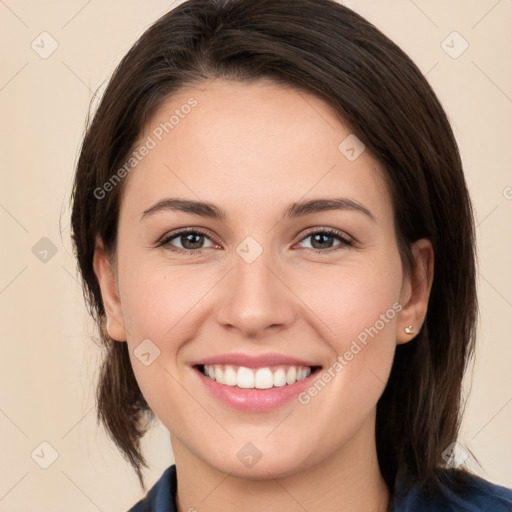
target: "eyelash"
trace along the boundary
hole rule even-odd
[[[312,236],[318,234],[323,234],[331,236],[338,239],[341,243],[333,248],[324,250],[320,249],[304,248],[303,249],[316,255],[321,254],[328,254],[342,249],[345,247],[355,247],[356,245],[354,241],[347,237],[344,233],[333,228],[321,228],[310,231],[300,239],[299,243]],[[166,249],[179,254],[192,255],[190,254],[199,255],[208,248],[192,249],[181,249],[170,245],[171,241],[180,236],[188,234],[199,234],[211,239],[209,234],[200,228],[184,228],[184,229],[176,231],[170,234],[157,243],[155,247],[165,247]]]

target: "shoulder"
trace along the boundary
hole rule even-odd
[[[512,490],[506,487],[492,483],[482,478],[472,474],[455,470],[444,472],[438,482],[436,488],[418,485],[410,486],[407,491],[398,489],[396,498],[392,508],[392,512],[512,512]],[[398,482],[399,488],[402,483]]]
[[[147,493],[145,497],[138,502],[126,512],[176,512],[175,496],[177,487],[176,482],[176,466],[172,465],[164,471],[162,475]]]
[[[460,506],[461,510],[474,512],[481,511],[506,512],[512,512],[512,490],[503,486],[497,485],[475,475],[470,475],[468,478],[463,490],[460,492],[456,492],[450,489],[446,491],[450,495],[453,502]]]

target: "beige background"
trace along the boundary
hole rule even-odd
[[[84,307],[71,250],[68,205],[73,169],[92,93],[107,80],[118,61],[151,23],[175,4],[162,0],[140,1],[57,0],[50,2],[0,0],[0,32],[2,40],[2,66],[0,71],[1,153],[0,225],[2,230],[2,253],[0,277],[1,344],[0,371],[0,511],[125,511],[142,496],[134,473],[95,422],[94,383],[99,362],[98,350],[88,337],[94,331]],[[410,0],[376,1],[352,0],[346,4],[365,16],[399,44],[422,69],[445,106],[461,148],[477,217],[480,258],[479,296],[481,307],[477,360],[461,438],[482,463],[469,463],[480,475],[512,488],[512,343],[509,323],[512,316],[511,228],[512,210],[512,73],[510,68],[512,0]],[[167,431],[160,423],[143,442],[151,468],[145,474],[150,486],[173,461]],[[51,50],[51,39],[38,35],[45,30],[59,43],[56,51],[44,60],[31,46],[32,41]],[[59,456],[46,470],[38,464],[51,462],[52,449],[41,443],[47,441]],[[466,40],[470,47],[457,58],[453,58],[464,46]]]

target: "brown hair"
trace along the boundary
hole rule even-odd
[[[437,265],[424,327],[412,342],[398,346],[389,382],[377,406],[377,448],[380,470],[391,489],[398,470],[404,467],[416,481],[437,483],[447,478],[442,452],[457,438],[462,407],[462,378],[474,346],[477,307],[475,277],[474,230],[472,211],[456,142],[446,116],[436,96],[418,68],[401,49],[361,16],[331,0],[188,0],[157,20],[141,37],[117,67],[85,135],[76,170],[72,215],[72,236],[90,310],[101,327],[105,312],[93,266],[96,234],[100,236],[109,252],[114,254],[122,182],[100,200],[96,193],[124,163],[149,117],[173,92],[218,78],[246,81],[267,78],[319,97],[329,104],[384,168],[392,197],[399,247],[406,269],[412,265],[410,244],[424,236],[432,241]],[[97,389],[98,417],[137,473],[144,488],[141,467],[148,466],[140,450],[140,439],[148,429],[144,419],[155,418],[137,384],[129,360],[127,344],[112,341],[101,328],[100,337],[106,351]]]

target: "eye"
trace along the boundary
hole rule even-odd
[[[322,228],[311,231],[300,241],[304,241],[308,239],[312,240],[310,248],[306,247],[306,251],[311,251],[316,254],[321,253],[330,253],[348,247],[356,246],[355,245],[354,241],[349,238],[345,233],[332,228]],[[340,242],[332,248],[332,244],[333,240],[337,240]]]
[[[198,228],[187,228],[174,232],[167,236],[157,243],[157,247],[164,247],[169,250],[181,254],[200,254],[205,247],[201,247],[205,239],[211,240],[206,232]],[[174,246],[171,242],[176,239],[180,243],[181,247]],[[217,246],[212,243],[209,247]]]
[[[199,228],[185,228],[169,234],[156,244],[156,247],[164,247],[173,252],[180,254],[201,254],[204,249],[220,246],[218,244],[211,242],[211,238],[207,232]],[[301,242],[311,238],[312,240],[310,247],[305,247],[306,251],[312,252],[316,254],[323,253],[330,253],[348,247],[356,246],[355,242],[342,232],[332,228],[323,228],[310,231],[307,235],[302,238]],[[203,245],[205,240],[209,240],[211,244],[205,248]],[[338,240],[339,244],[332,246],[333,240]],[[182,246],[180,247],[174,246],[175,240]]]

